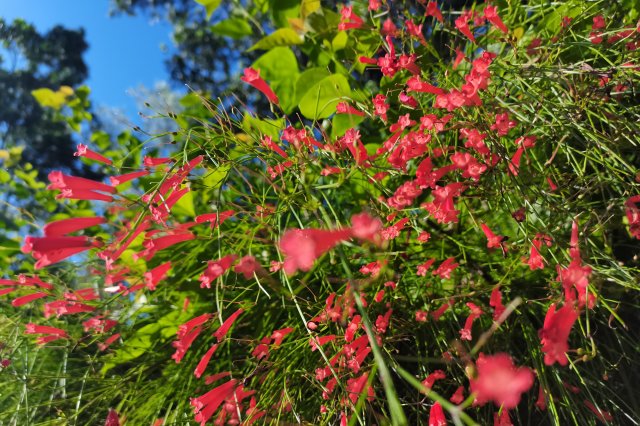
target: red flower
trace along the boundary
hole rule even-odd
[[[198,364],[194,371],[194,375],[198,378],[200,378],[204,372],[211,358],[217,349],[219,344],[213,344],[210,348],[201,359]]]
[[[86,157],[86,158],[101,162],[108,165],[112,164],[111,160],[94,151],[90,150],[86,145],[82,144],[77,144],[77,150],[74,154],[74,156],[81,157]]]
[[[26,324],[25,334],[47,334],[56,336],[61,337],[68,337],[66,331],[55,327],[39,325],[31,323]]]
[[[455,257],[450,257],[441,263],[439,267],[434,271],[433,270],[433,275],[439,275],[442,279],[446,279],[450,278],[451,272],[457,268],[458,264],[459,263],[455,263]]]
[[[578,318],[578,314],[572,306],[566,305],[557,311],[555,304],[552,304],[549,309],[545,317],[543,328],[538,332],[541,339],[542,350],[545,354],[545,365],[552,365],[557,361],[560,365],[565,366],[569,363],[566,354],[569,348],[567,341],[573,325]]]
[[[103,183],[80,177],[66,175],[59,171],[52,171],[48,176],[50,183],[47,188],[49,189],[87,191],[98,191],[110,193],[114,193],[117,191],[111,186]]]
[[[472,340],[472,326],[475,319],[479,317],[483,312],[480,308],[471,302],[465,304],[470,308],[471,312],[467,318],[465,322],[464,328],[459,331],[461,335],[461,340]]]
[[[497,7],[492,5],[487,5],[484,10],[484,14],[485,18],[505,34],[509,33],[507,28],[497,13]]]
[[[357,15],[353,12],[353,6],[343,6],[341,10],[340,9],[341,17],[340,22],[337,28],[341,31],[360,28],[364,23],[362,19]]]
[[[245,311],[241,308],[237,310],[226,319],[219,328],[213,335],[217,338],[218,342],[221,342],[226,335],[233,324],[236,320],[236,319]]]
[[[202,327],[195,327],[176,341],[172,342],[172,347],[176,348],[176,352],[172,356],[176,363],[180,363],[189,348],[195,339],[198,337],[202,330]]]
[[[121,425],[118,414],[115,410],[111,409],[109,409],[108,414],[106,418],[105,425],[103,426],[119,426]]]
[[[442,406],[436,401],[430,408],[429,417],[429,421],[428,426],[446,426],[446,420]]]
[[[255,272],[261,269],[261,266],[253,256],[248,255],[241,258],[235,266],[234,271],[243,275],[245,279],[250,279],[254,277]]]
[[[201,283],[200,288],[210,288],[211,283],[224,274],[231,266],[237,257],[237,256],[232,254],[224,257],[216,261],[209,261],[206,270],[200,275],[199,279]]]
[[[471,31],[469,27],[468,22],[471,16],[469,11],[465,11],[462,15],[455,20],[455,25],[457,29],[471,41],[475,44],[475,38]]]
[[[19,307],[31,302],[32,301],[43,298],[49,296],[49,294],[48,293],[40,292],[35,292],[37,293],[32,293],[24,296],[18,297],[12,301],[12,306],[17,307]]]
[[[638,208],[637,204],[640,203],[640,195],[635,196],[631,197],[625,202],[625,213],[627,217],[629,226],[629,230],[632,236],[640,240],[640,208]]]
[[[442,23],[445,21],[436,1],[431,1],[427,4],[425,16],[431,16],[435,18]]]
[[[45,318],[49,318],[50,316],[54,314],[58,317],[65,315],[71,315],[81,313],[92,312],[97,309],[93,306],[76,302],[70,302],[66,300],[58,300],[46,303],[44,306],[44,314]]]
[[[499,412],[494,413],[494,426],[513,426],[513,423],[511,421],[509,414],[509,410],[504,409]]]
[[[252,68],[244,68],[244,75],[241,80],[252,86],[261,92],[267,97],[269,101],[275,104],[279,104],[279,100],[277,96],[264,80],[260,76],[260,71]]]
[[[143,162],[144,166],[149,167],[153,167],[168,163],[173,161],[173,159],[171,158],[157,158],[148,156],[144,156]]]
[[[416,273],[419,276],[426,276],[428,269],[432,266],[435,261],[435,259],[430,259],[420,265],[418,265]]]
[[[286,231],[280,241],[279,246],[285,257],[284,264],[284,270],[289,276],[299,270],[307,271],[311,269],[315,260],[324,253],[342,241],[349,239],[353,233],[350,229],[345,230],[295,229]]]
[[[464,386],[459,386],[449,400],[455,404],[461,404],[464,400]]]
[[[266,135],[262,137],[261,142],[264,146],[272,150],[277,153],[282,157],[284,158],[288,158],[288,156],[285,151],[281,148],[276,144],[275,144],[270,136]]]
[[[86,236],[71,236],[35,237],[27,236],[21,249],[23,253],[33,253],[33,257],[38,260],[35,265],[35,269],[40,269],[44,267],[61,261],[75,254],[88,250],[93,247],[99,247],[103,244],[97,240],[93,240]]]
[[[430,373],[426,379],[422,381],[422,383],[426,388],[431,389],[437,380],[441,380],[446,378],[446,374],[441,370],[435,370],[434,372]]]
[[[195,217],[195,222],[200,223],[209,222],[212,229],[221,224],[227,219],[233,216],[236,213],[232,210],[228,210],[218,213],[209,213],[200,215]]]
[[[327,343],[336,339],[336,335],[329,335],[325,336],[321,336],[316,338],[311,338],[309,342],[311,347],[311,350],[314,351],[319,347],[317,346],[322,346]]]
[[[418,75],[416,75],[407,80],[408,93],[410,91],[416,92],[427,93],[438,95],[444,94],[445,93],[443,89],[422,81]],[[392,133],[395,130],[391,129]]]
[[[373,99],[374,108],[375,108],[374,114],[381,118],[383,121],[387,121],[387,112],[390,107],[386,102],[386,96],[382,94],[377,94]]]
[[[501,247],[502,245],[502,241],[504,238],[504,236],[496,236],[492,231],[487,225],[483,223],[481,227],[488,241],[487,244],[487,248],[494,248]]]
[[[476,363],[477,373],[477,378],[470,380],[470,391],[476,394],[476,403],[482,405],[489,401],[493,401],[496,405],[508,410],[514,408],[519,404],[521,397],[521,393],[528,391],[533,384],[534,378],[533,372],[527,367],[515,367],[510,356],[505,353],[487,356],[481,353]]]
[[[493,318],[496,322],[505,310],[506,309],[502,302],[502,295],[500,291],[499,287],[495,287],[492,291],[490,299],[489,305],[494,308]]]
[[[81,217],[77,218],[70,218],[48,223],[42,228],[46,237],[58,236],[64,236],[71,233],[104,223],[107,221],[104,217]]]
[[[150,172],[146,170],[142,171],[138,171],[116,176],[111,176],[109,179],[112,187],[118,186],[137,178],[145,176],[150,174]]]
[[[196,398],[192,398],[190,403],[194,408],[195,420],[204,426],[226,399],[232,396],[238,380],[233,379],[223,384]]]
[[[145,283],[148,289],[155,290],[156,286],[158,282],[165,278],[169,270],[172,266],[170,261],[160,265],[145,273],[144,276]]]
[[[293,327],[287,327],[282,329],[276,330],[272,333],[271,338],[273,341],[273,345],[277,347],[281,345],[283,339],[289,334],[295,330]]]
[[[120,333],[117,333],[112,335],[108,338],[102,343],[98,343],[98,347],[100,351],[104,351],[112,344],[118,339],[121,337]]]
[[[366,149],[364,145],[360,139],[360,132],[352,128],[347,130],[343,137],[340,139],[339,143],[343,146],[347,147],[353,156],[356,162],[356,164],[361,165],[368,159],[368,155]]]
[[[190,332],[196,327],[201,325],[207,322],[213,315],[209,313],[206,313],[192,319],[183,324],[178,327],[177,336],[180,338],[182,338]]]

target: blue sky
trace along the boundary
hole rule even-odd
[[[87,84],[92,89],[92,99],[95,104],[123,109],[129,118],[135,120],[137,112],[134,100],[126,91],[141,84],[152,88],[156,82],[169,79],[163,61],[168,55],[162,51],[161,46],[171,49],[171,26],[163,22],[151,23],[148,17],[140,16],[133,17],[125,16],[109,17],[110,0],[0,0],[0,16],[10,21],[16,18],[22,18],[36,27],[39,32],[43,32],[58,24],[74,29],[84,26],[86,39],[90,47],[84,57],[89,69],[90,75]]]

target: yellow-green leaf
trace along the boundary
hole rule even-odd
[[[204,6],[207,14],[207,19],[209,19],[213,13],[219,6],[221,4],[221,0],[194,0],[200,5]]]
[[[54,92],[53,90],[46,88],[42,88],[34,90],[31,93],[39,104],[44,107],[50,107],[58,110],[64,105],[66,101],[69,96],[73,95],[73,89],[67,86],[62,86],[59,90]]]
[[[290,28],[282,28],[275,31],[271,34],[261,39],[250,48],[249,51],[260,49],[261,50],[268,50],[274,47],[296,45],[302,44],[303,40],[297,32]]]
[[[351,91],[348,81],[343,75],[335,74],[330,76],[326,77],[310,88],[300,101],[299,106],[302,115],[310,119],[326,118],[335,113],[337,104],[344,98],[350,97]]]
[[[302,0],[300,10],[300,15],[303,20],[309,15],[314,12],[320,10],[321,6],[321,0]]]

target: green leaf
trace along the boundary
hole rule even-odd
[[[318,34],[322,34],[336,30],[340,21],[340,15],[329,9],[321,8],[309,14],[305,19],[305,23]]]
[[[32,91],[31,94],[41,106],[46,107],[50,107],[58,110],[64,105],[69,94],[67,91],[60,90],[55,92],[50,89],[46,88],[41,88]],[[72,90],[71,94],[74,92]]]
[[[287,47],[276,47],[267,52],[255,61],[252,66],[256,69],[260,70],[261,77],[267,81],[272,89],[277,95],[280,101],[281,106],[285,112],[290,113],[296,105],[294,101],[295,82],[299,74],[297,60],[292,50]]]
[[[300,13],[300,0],[269,0],[269,7],[274,22],[278,28],[282,28],[289,27],[289,19],[297,18]]]
[[[303,20],[312,13],[319,11],[321,7],[321,0],[302,0],[300,7],[300,15]]]
[[[316,67],[314,68],[310,68],[299,74],[295,84],[295,104],[297,105],[308,90],[308,89],[321,80],[331,75],[331,73],[325,68]]]
[[[261,39],[250,48],[249,51],[256,50],[267,50],[279,46],[285,46],[298,45],[303,43],[303,39],[299,36],[297,32],[290,28],[282,28],[275,31],[271,34]]]
[[[209,191],[218,188],[222,183],[226,177],[231,167],[229,164],[226,164],[221,166],[216,169],[209,172],[204,176],[203,181],[207,191]]]
[[[11,177],[9,173],[5,170],[4,169],[0,169],[0,184],[3,184],[8,182],[11,181]]]
[[[190,191],[180,198],[178,202],[173,206],[172,211],[175,214],[180,214],[185,215],[191,217],[195,217],[196,213],[195,212],[193,200],[193,192]]]
[[[218,8],[222,1],[223,0],[194,0],[200,5],[204,6],[207,14],[207,19],[211,19],[210,18],[214,11]]]
[[[324,78],[308,90],[302,98],[299,104],[300,111],[305,118],[313,119],[326,118],[335,113],[337,104],[346,97],[351,96],[351,90],[348,81],[344,75],[336,74]]]
[[[270,136],[275,139],[278,139],[280,132],[284,129],[285,125],[284,119],[273,120],[271,119],[259,119],[248,114],[244,116],[242,123],[242,127],[248,134],[257,134],[258,137],[264,135]]]
[[[340,31],[334,38],[331,43],[332,49],[335,51],[341,50],[345,48],[347,44],[348,40],[348,36],[346,31]]]
[[[237,18],[231,18],[220,22],[217,24],[210,27],[210,31],[214,33],[219,35],[226,36],[236,39],[240,39],[244,37],[252,34],[252,29],[249,23],[245,19]]]
[[[348,129],[355,127],[363,121],[365,117],[357,115],[347,114],[336,114],[332,120],[332,124],[331,135],[332,139],[336,139],[344,135]]]

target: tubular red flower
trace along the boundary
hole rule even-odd
[[[321,255],[342,241],[349,239],[352,233],[350,229],[343,230],[297,229],[286,231],[280,241],[279,246],[285,257],[284,264],[284,270],[289,276],[299,270],[307,271],[311,269],[315,260]]]
[[[519,404],[521,397],[521,393],[528,391],[533,384],[534,378],[533,372],[527,367],[515,367],[509,354],[503,353],[487,356],[481,353],[476,363],[477,373],[477,379],[470,379],[470,391],[476,394],[476,403],[482,405],[489,401],[493,401],[497,406],[501,406],[505,409],[513,409]]]
[[[221,224],[227,219],[233,216],[236,213],[232,210],[228,210],[218,213],[209,213],[200,215],[195,217],[195,222],[200,223],[209,222],[212,229],[217,226]]]
[[[66,188],[61,190],[60,194],[56,195],[56,199],[66,199],[85,200],[89,200],[109,202],[113,202],[115,200],[112,196],[104,194],[92,190],[76,189],[72,189]]]
[[[138,171],[120,175],[116,176],[112,176],[109,178],[111,185],[115,187],[123,184],[137,178],[145,176],[151,174],[147,169],[142,171]]]
[[[15,298],[12,302],[12,306],[17,307],[19,307],[31,302],[32,301],[43,298],[49,296],[49,294],[47,293],[41,292],[38,292],[30,294],[23,296],[22,296]]]
[[[70,218],[48,223],[42,228],[46,237],[60,236],[64,236],[71,233],[101,224],[106,223],[106,218],[102,217],[80,217],[78,218]]]
[[[187,334],[194,328],[203,324],[207,322],[214,314],[206,313],[192,319],[183,324],[178,327],[177,336],[180,338],[182,338]]]
[[[238,256],[232,254],[224,257],[216,261],[209,261],[207,267],[204,272],[200,275],[199,280],[201,283],[200,288],[209,288],[214,281],[221,276],[230,268]]]
[[[429,413],[429,419],[428,426],[446,426],[446,420],[442,406],[436,401],[431,407]]]
[[[196,421],[200,422],[201,426],[204,426],[226,399],[232,396],[238,380],[233,379],[223,384],[196,398],[192,398],[190,404],[194,407],[195,419]]]
[[[502,243],[502,240],[505,238],[502,236],[496,236],[492,231],[487,225],[483,223],[481,227],[487,239],[488,240],[487,245],[488,248],[492,248],[501,247]]]
[[[70,302],[66,300],[56,300],[56,301],[45,303],[44,308],[44,314],[45,318],[48,318],[54,314],[58,317],[72,314],[92,312],[96,310],[96,307],[81,303],[75,302]]]
[[[557,311],[555,304],[552,304],[549,309],[545,317],[543,328],[538,332],[541,339],[542,350],[545,354],[544,360],[546,365],[552,365],[557,362],[564,367],[569,363],[566,354],[569,348],[568,343],[568,338],[574,324],[578,317],[578,314],[573,307],[566,305]]]
[[[112,335],[103,342],[97,344],[100,351],[104,351],[110,346],[117,340],[119,339],[121,335],[122,334],[118,333]]]
[[[427,93],[438,95],[442,95],[446,92],[442,89],[422,81],[418,75],[411,77],[407,82],[408,91]]]
[[[199,335],[203,329],[200,327],[195,327],[183,336],[177,341],[172,342],[172,347],[176,348],[176,352],[172,356],[176,363],[180,363],[189,348],[193,342]]]
[[[208,365],[211,358],[217,349],[219,344],[213,344],[210,348],[201,359],[198,364],[194,371],[194,375],[198,378],[200,378],[206,369],[207,365]]]
[[[279,104],[279,100],[277,96],[264,80],[260,76],[260,71],[249,67],[244,69],[244,75],[241,80],[255,88],[261,92],[267,97],[270,102],[275,104]]]
[[[277,347],[281,345],[283,339],[289,334],[295,330],[293,327],[287,327],[282,329],[276,330],[272,333],[271,338],[273,341],[273,345]]]
[[[244,311],[242,308],[240,308],[230,315],[212,335],[217,338],[218,342],[221,342],[226,335],[233,324],[236,320]]]
[[[171,158],[157,158],[148,156],[144,156],[143,162],[144,166],[149,167],[153,167],[172,162],[174,160]]]
[[[58,189],[60,190],[67,189],[79,191],[98,191],[110,193],[115,193],[116,189],[109,185],[103,183],[80,177],[72,176],[63,174],[61,171],[52,171],[48,176],[50,183],[47,189]]]
[[[158,282],[165,278],[167,273],[172,266],[170,261],[158,266],[149,271],[145,272],[144,277],[145,283],[148,289],[155,290],[156,286]]]
[[[492,5],[487,5],[484,10],[484,17],[501,31],[505,34],[507,34],[508,30],[506,26],[503,22],[500,17],[497,13],[497,7]]]
[[[63,337],[69,337],[66,331],[59,328],[49,326],[39,325],[32,323],[27,323],[26,325],[25,334],[48,334]]]
[[[254,272],[261,270],[261,266],[253,256],[248,255],[241,258],[235,266],[233,271],[243,275],[245,279],[250,279],[254,277]]]
[[[427,5],[426,9],[425,16],[431,16],[435,18],[440,22],[443,23],[444,19],[436,1],[430,1]]]
[[[284,158],[288,158],[288,156],[285,151],[276,144],[274,143],[272,138],[270,136],[266,135],[262,137],[261,142],[264,146],[279,154],[280,156]]]
[[[77,144],[77,151],[73,155],[77,157],[84,157],[93,160],[101,162],[108,165],[112,165],[112,160],[109,159],[94,151],[93,151],[83,144]]]
[[[441,370],[436,370],[434,371],[428,375],[426,379],[422,381],[422,385],[426,387],[427,389],[431,389],[437,380],[442,380],[446,378],[446,374]]]
[[[363,213],[356,214],[351,217],[351,230],[354,237],[363,240],[369,241],[375,244],[380,244],[382,240],[381,232],[383,227],[382,221],[378,218],[373,217],[364,211]]]
[[[494,321],[497,321],[505,310],[506,309],[502,302],[502,295],[500,291],[499,287],[495,287],[492,291],[490,299],[489,305],[494,308],[493,317]]]

